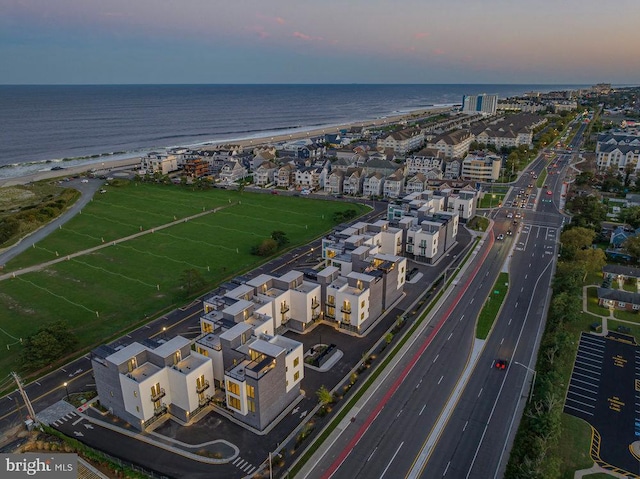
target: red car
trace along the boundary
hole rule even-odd
[[[507,360],[503,359],[496,359],[494,363],[494,367],[497,369],[502,370],[506,370],[508,364]]]

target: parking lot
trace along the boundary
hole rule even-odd
[[[640,463],[631,451],[631,444],[640,438],[640,352],[632,336],[610,332],[607,338],[585,332],[581,336],[574,365],[565,400],[564,412],[588,422],[595,430],[591,453],[593,459],[601,466],[631,477],[640,477],[636,475],[640,470]]]

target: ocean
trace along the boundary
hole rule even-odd
[[[11,178],[59,166],[65,167],[131,157],[161,148],[198,145],[242,139],[266,137],[271,135],[365,120],[427,108],[431,106],[461,103],[463,94],[496,94],[501,98],[529,92],[574,89],[585,87],[574,85],[497,85],[481,84],[369,85],[355,84],[350,85],[126,85],[0,86],[0,178]]]

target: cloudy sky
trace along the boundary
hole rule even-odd
[[[138,83],[507,83],[588,84],[607,81],[616,84],[640,84],[640,27],[640,0],[617,0],[610,2],[588,0],[157,0],[0,0],[0,84]]]

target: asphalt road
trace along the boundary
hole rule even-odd
[[[504,240],[496,242],[462,300],[450,310],[443,308],[446,321],[406,378],[401,374],[403,363],[394,369],[392,376],[402,375],[403,382],[391,398],[378,392],[362,410],[354,412],[354,423],[362,422],[361,431],[349,426],[318,462],[315,469],[308,477],[445,477],[469,477],[480,478],[501,477],[533,376],[533,370],[551,293],[550,287],[561,227],[565,219],[557,209],[563,202],[563,179],[568,157],[562,156],[547,179],[547,188],[537,189],[536,180],[527,172],[518,179],[503,208],[495,210],[495,235],[505,234]],[[512,251],[509,264],[510,288],[500,313],[461,395],[457,396],[454,389],[469,357],[475,331],[473,326],[480,307],[489,295],[508,251]],[[522,188],[524,192],[516,210],[525,215],[515,223],[506,216],[508,211],[515,212],[515,196]],[[541,154],[528,169],[539,176],[548,163]],[[494,368],[496,358],[507,359],[509,366],[505,371]],[[453,401],[455,406],[449,415],[445,407]],[[387,391],[390,385],[384,382],[379,391]],[[425,334],[416,343],[427,341]],[[516,229],[512,237],[506,231]],[[443,429],[435,427],[445,421]],[[579,134],[574,143],[579,144]]]

